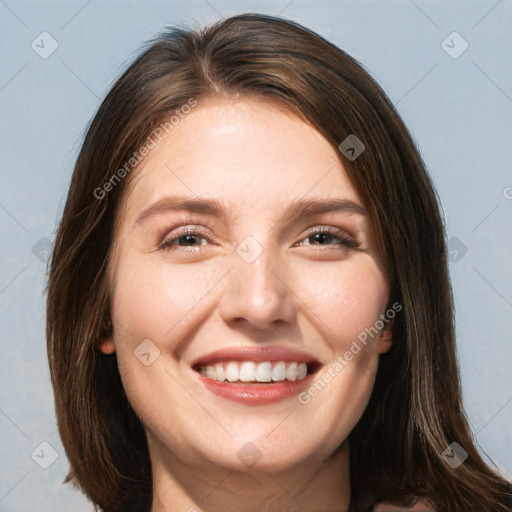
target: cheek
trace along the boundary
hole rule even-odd
[[[136,255],[122,259],[118,266],[116,282],[113,289],[112,313],[125,335],[121,337],[135,346],[143,340],[149,338],[159,345],[165,343],[165,349],[174,350],[173,339],[186,337],[188,325],[192,323],[208,301],[208,293],[223,276],[222,269],[212,267],[211,271],[202,269],[200,273],[195,265],[169,265],[162,261],[157,262]],[[127,348],[122,345],[115,350],[123,350]]]
[[[375,346],[378,337],[372,329],[381,315],[386,309],[388,298],[388,288],[386,280],[374,259],[361,257],[342,264],[323,273],[319,269],[314,278],[302,279],[301,292],[305,302],[312,309],[309,319],[330,349],[331,357],[312,383],[299,397],[299,402],[304,405],[303,422],[311,432],[320,425],[330,436],[329,442],[322,441],[322,445],[319,449],[329,453],[347,436],[364,412],[373,388],[378,364],[378,356]]]
[[[361,257],[352,261],[346,261],[336,268],[331,267],[323,272],[320,268],[316,273],[307,272],[306,277],[301,280],[300,295],[313,313],[311,320],[336,352],[340,352],[347,349],[351,341],[355,339],[368,328],[374,326],[379,317],[386,309],[388,298],[388,288],[385,278],[373,259],[369,257]]]
[[[181,344],[186,346],[191,339],[198,324],[207,320],[211,308],[209,304],[213,295],[209,293],[226,272],[218,266],[199,271],[194,265],[180,266],[153,261],[134,254],[120,259],[116,269],[117,275],[112,294],[112,313],[114,324],[114,337],[118,367],[126,395],[133,408],[147,427],[165,437],[167,445],[172,446],[176,439],[176,433],[172,428],[172,411],[179,411],[183,422],[195,422],[194,411],[187,402],[191,398],[183,390],[175,376],[168,356],[180,350]],[[151,364],[145,365],[140,357],[142,353],[149,353]],[[143,352],[141,346],[146,347]]]

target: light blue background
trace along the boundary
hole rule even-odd
[[[400,0],[390,1],[247,1],[207,0],[133,2],[98,0],[38,2],[0,0],[0,110],[1,161],[0,226],[2,230],[0,288],[2,342],[0,408],[1,456],[0,511],[90,511],[93,507],[69,485],[61,485],[68,465],[56,428],[46,355],[44,308],[45,265],[31,250],[43,237],[53,238],[76,156],[86,126],[106,92],[143,43],[169,24],[213,21],[221,16],[250,11],[283,15],[312,28],[359,60],[385,89],[415,137],[441,197],[446,215],[448,237],[457,237],[469,251],[451,267],[457,316],[458,347],[466,411],[478,442],[505,475],[512,479],[512,394],[510,372],[512,365],[512,199],[512,151],[512,4],[511,0],[453,1]],[[59,457],[48,469],[41,469],[30,456],[43,440],[53,446]],[[458,31],[470,47],[456,59],[451,58],[440,45],[451,32]],[[30,45],[45,30],[58,42],[58,48],[48,59],[42,59]]]

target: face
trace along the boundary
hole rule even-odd
[[[324,460],[342,444],[363,413],[372,389],[379,355],[389,349],[388,284],[375,246],[369,218],[335,151],[317,130],[290,114],[259,100],[208,99],[199,103],[149,154],[134,173],[119,216],[110,268],[114,335],[102,345],[103,352],[116,352],[119,369],[128,400],[146,428],[152,454],[196,465],[213,464],[241,472],[259,458],[256,467],[266,471],[297,467],[310,459]]]

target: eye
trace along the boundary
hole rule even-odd
[[[359,247],[359,243],[344,231],[338,228],[320,227],[312,230],[303,240],[311,240],[311,242],[305,243],[297,242],[294,246],[303,245],[310,245],[318,247],[327,247],[327,250],[345,250]],[[197,252],[201,250],[199,246],[209,245],[210,238],[206,233],[201,230],[188,226],[175,233],[173,233],[164,239],[158,248],[165,251],[181,249],[190,252]]]
[[[331,246],[339,246],[339,249],[356,248],[360,245],[355,239],[351,237],[345,232],[339,228],[319,227],[312,230],[308,236],[302,240],[313,240],[313,242],[304,244],[299,243],[298,245],[307,245],[326,246],[330,249],[337,250]],[[336,243],[328,243],[334,241]]]
[[[201,230],[195,229],[191,229],[187,227],[176,233],[171,236],[165,238],[160,245],[159,248],[163,250],[174,250],[180,247],[187,251],[198,252],[200,245],[208,245],[209,238]],[[202,240],[207,242],[205,243],[198,243]]]

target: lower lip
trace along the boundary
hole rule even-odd
[[[200,379],[204,386],[210,391],[221,397],[231,400],[249,405],[259,405],[273,403],[287,399],[299,393],[308,386],[314,374],[309,374],[304,378],[297,381],[284,381],[266,384],[233,383],[228,381],[220,382],[200,375]]]

